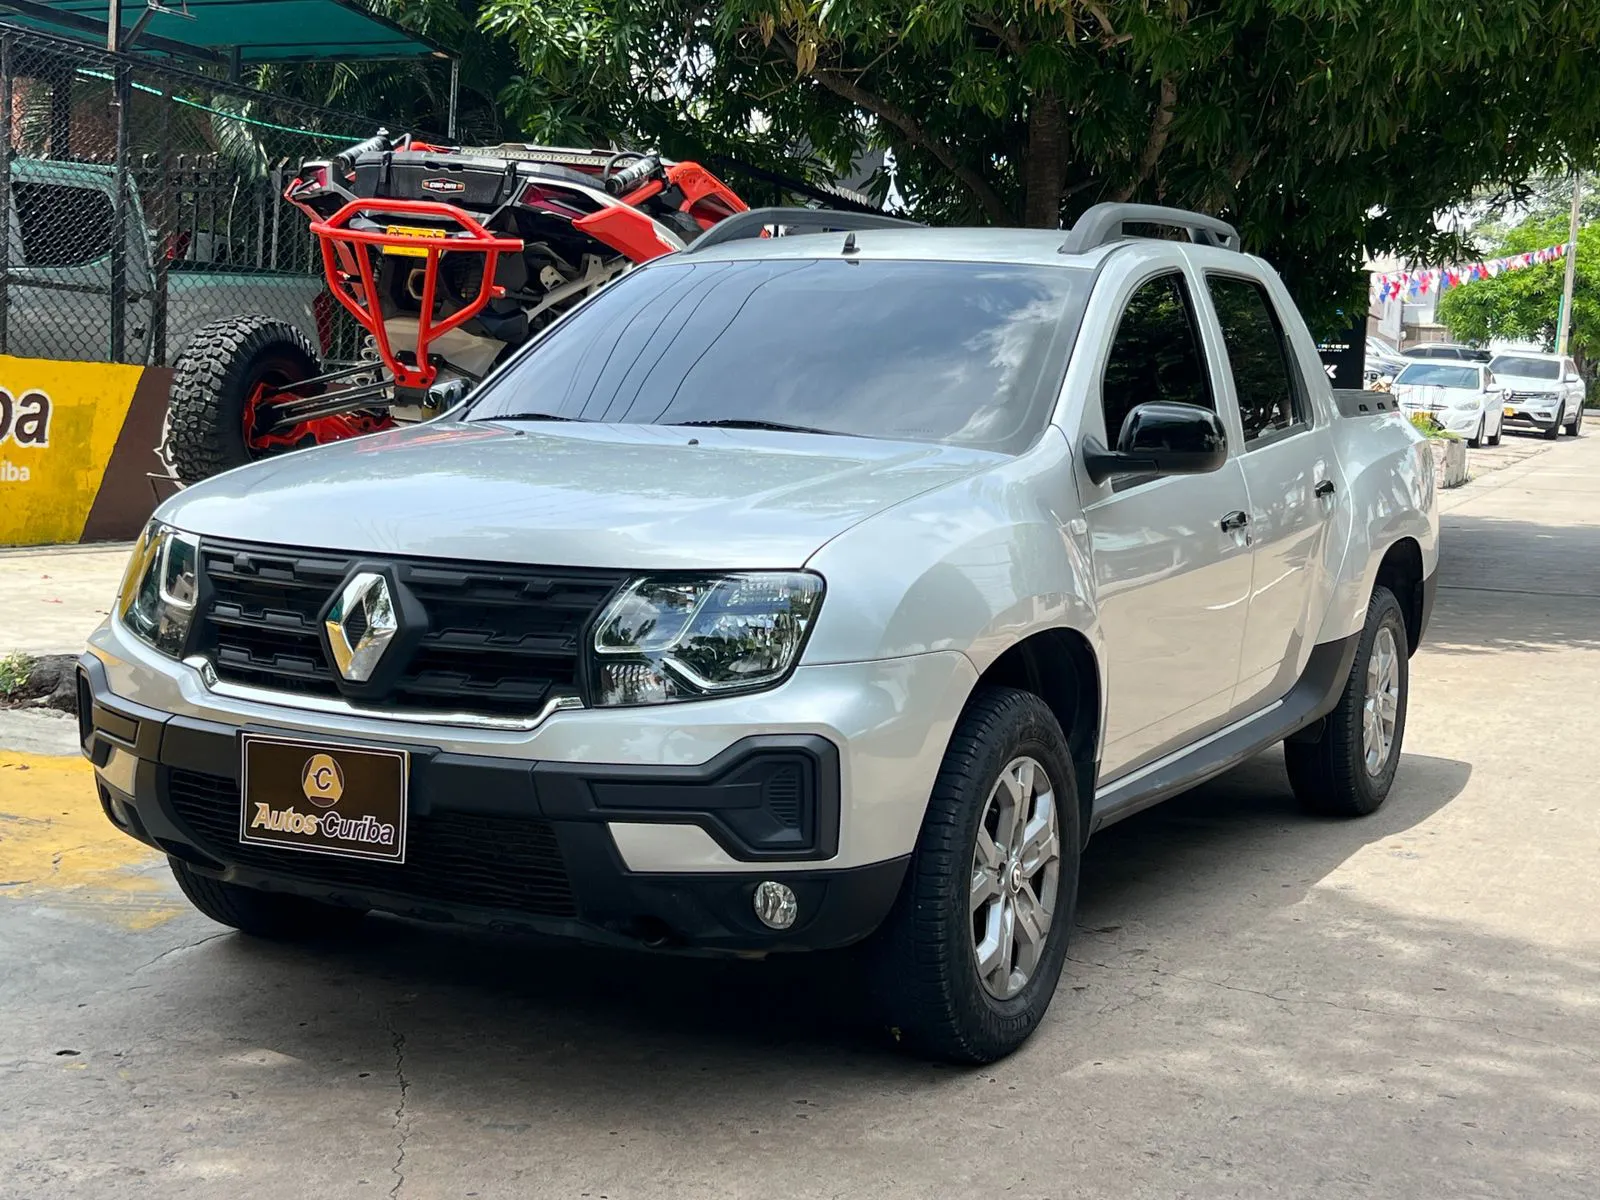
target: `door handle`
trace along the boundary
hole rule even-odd
[[[1326,479],[1317,483],[1314,490],[1315,496],[1320,499],[1333,496],[1336,490],[1334,482],[1330,479]]]
[[[1225,515],[1220,522],[1220,527],[1223,532],[1229,532],[1242,529],[1249,524],[1249,517],[1243,510],[1236,510]]]

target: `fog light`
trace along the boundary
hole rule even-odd
[[[793,925],[798,914],[798,906],[795,894],[787,885],[774,881],[768,880],[760,882],[755,888],[752,901],[755,914],[765,925],[776,930],[786,929]]]

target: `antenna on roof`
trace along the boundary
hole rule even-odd
[[[842,254],[847,255],[857,253],[858,249],[855,232],[852,231],[847,233],[842,249]]]

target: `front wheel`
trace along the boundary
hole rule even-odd
[[[1555,440],[1558,438],[1565,420],[1565,412],[1564,407],[1559,410],[1553,423],[1549,429],[1545,431],[1544,436],[1547,440]]]
[[[1575,413],[1572,421],[1568,427],[1569,436],[1576,437],[1580,436],[1584,414],[1584,407],[1580,404]]]
[[[934,1058],[963,1063],[990,1063],[1016,1050],[1038,1026],[1056,990],[1075,908],[1081,840],[1078,803],[1069,751],[1056,716],[1038,696],[1007,688],[986,688],[974,695],[956,728],[936,780],[903,889],[887,921],[864,947],[885,1021],[911,1047]]]
[[[1486,417],[1482,417],[1476,434],[1468,439],[1468,447],[1474,449],[1480,448],[1483,443],[1486,426]]]
[[[1370,600],[1366,620],[1347,681],[1336,707],[1323,718],[1317,736],[1311,740],[1292,740],[1285,743],[1285,759],[1292,790],[1307,809],[1324,815],[1353,817],[1373,813],[1383,804],[1392,785],[1400,760],[1407,710],[1409,678],[1408,639],[1400,603],[1385,586],[1376,587]]]

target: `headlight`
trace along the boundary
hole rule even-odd
[[[683,579],[645,578],[633,582],[607,609],[594,633],[596,703],[602,706],[642,705],[743,693],[775,686],[785,678],[797,660],[823,597],[823,580],[814,574],[797,573],[748,573]]]
[[[1454,409],[1461,410],[1472,410],[1477,409],[1480,405],[1480,399],[1468,397],[1454,400],[1451,405]]]
[[[124,625],[139,639],[171,657],[180,656],[192,622],[197,594],[198,539],[152,520],[137,544],[122,581],[117,612]]]

